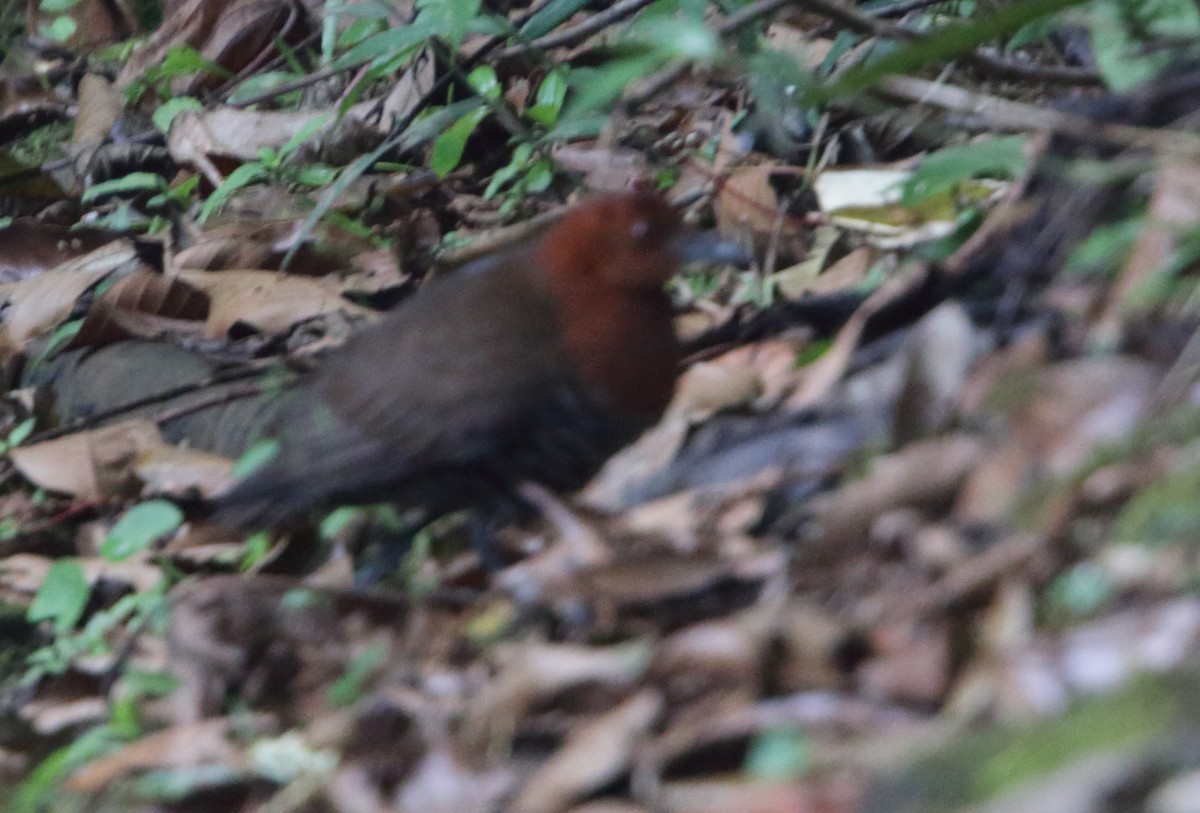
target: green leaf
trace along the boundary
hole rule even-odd
[[[1033,43],[1046,39],[1060,27],[1061,21],[1057,15],[1051,15],[1028,23],[1011,36],[1007,44],[1008,50],[1017,50]]]
[[[1008,136],[967,144],[948,147],[923,157],[917,170],[901,187],[901,205],[911,206],[935,196],[952,190],[961,182],[982,175],[1016,178],[1025,171],[1026,161],[1023,151],[1028,138],[1022,136]]]
[[[611,106],[634,80],[649,74],[662,65],[662,61],[658,56],[644,54],[614,60],[599,68],[577,68],[570,73],[570,84],[577,90],[568,109],[573,116]]]
[[[318,164],[300,167],[296,172],[294,178],[297,183],[312,187],[325,187],[337,177],[338,169],[327,165]]]
[[[1079,620],[1094,614],[1115,595],[1116,590],[1111,577],[1105,569],[1095,563],[1086,561],[1075,565],[1055,579],[1048,588],[1046,596],[1048,611],[1052,616],[1069,620]]]
[[[268,179],[266,169],[259,163],[247,163],[238,167],[226,177],[222,183],[209,197],[202,208],[199,217],[200,222],[204,222],[224,205],[236,192],[244,187],[259,181]]]
[[[7,437],[0,446],[0,450],[7,451],[19,445],[23,442],[31,435],[36,423],[36,418],[29,417],[13,428]]]
[[[951,60],[993,40],[1014,34],[1027,24],[1070,7],[1083,4],[1089,0],[1019,0],[996,6],[993,10],[968,21],[947,24],[876,59],[848,70],[835,82],[814,85],[808,89],[806,102],[811,104],[856,94],[873,86],[886,77],[914,72],[931,64]]]
[[[386,660],[388,653],[387,647],[381,643],[374,643],[349,662],[343,675],[329,685],[326,695],[327,703],[333,707],[347,707],[352,705],[362,697],[366,682],[371,676]]]
[[[203,111],[203,105],[195,98],[187,96],[169,99],[161,104],[152,115],[152,121],[159,130],[165,134],[169,132],[171,123],[178,114],[185,111]]]
[[[170,79],[189,75],[202,71],[209,72],[219,76],[227,77],[231,76],[229,71],[203,57],[200,52],[188,45],[178,45],[170,49],[160,65],[147,72],[154,79]]]
[[[532,154],[532,145],[525,143],[521,143],[514,150],[509,163],[494,173],[484,193],[484,198],[489,200],[505,185],[515,179],[528,162]]]
[[[8,813],[38,813],[52,808],[58,795],[57,786],[68,775],[86,762],[111,751],[119,745],[119,741],[108,726],[102,725],[83,732],[70,743],[57,750],[38,764],[21,786],[15,798],[9,802]]]
[[[478,125],[489,113],[489,108],[482,106],[461,117],[434,141],[430,157],[430,167],[439,178],[443,178],[457,167],[461,159],[467,141]]]
[[[1177,39],[1193,37],[1200,32],[1200,11],[1192,0],[1096,0],[1092,3],[1089,26],[1096,63],[1106,83],[1114,91],[1124,91],[1149,81],[1176,60],[1177,55],[1170,50],[1146,50],[1145,40],[1156,35]]]
[[[135,506],[126,512],[116,523],[100,546],[99,553],[105,558],[116,561],[125,559],[147,548],[164,535],[176,530],[183,522],[183,513],[176,505],[165,500],[151,500]]]
[[[478,94],[488,99],[494,100],[499,98],[502,90],[495,71],[491,66],[481,65],[473,70],[467,77],[468,83]]]
[[[285,71],[268,71],[260,74],[256,74],[239,83],[228,96],[226,100],[229,104],[240,104],[247,100],[272,91],[299,78],[296,74]],[[278,97],[281,101],[290,98],[289,94],[284,94]],[[291,95],[295,96],[300,91],[291,91]]]
[[[531,194],[539,193],[547,189],[553,179],[554,174],[552,164],[547,160],[543,158],[532,164],[526,176],[525,183],[525,191]]]
[[[535,104],[526,111],[526,115],[534,121],[547,127],[552,127],[556,123],[566,97],[567,88],[566,71],[561,67],[550,72],[544,79],[538,89],[535,99]]]
[[[263,439],[255,442],[245,451],[232,467],[231,474],[236,478],[241,478],[246,476],[260,468],[276,456],[279,452],[280,445],[277,439]]]
[[[418,19],[409,25],[390,29],[371,35],[345,53],[331,65],[331,70],[343,70],[368,62],[389,59],[403,55],[426,42],[434,33],[432,27]]]
[[[678,59],[707,63],[714,61],[722,54],[721,41],[717,34],[700,20],[661,16],[651,16],[643,19],[634,26],[629,35],[631,41],[645,43],[661,60]]]
[[[39,31],[44,38],[54,42],[64,42],[70,39],[76,32],[78,27],[76,22],[73,18],[66,16],[58,16],[50,24],[40,26]]]
[[[75,560],[59,559],[51,565],[42,584],[27,611],[27,619],[33,623],[45,620],[52,621],[57,632],[63,633],[75,627],[87,605],[90,589],[82,567]]]
[[[65,12],[76,6],[80,0],[40,0],[38,6],[39,12],[50,14]]]
[[[769,781],[777,781],[797,778],[802,775],[810,760],[810,750],[809,741],[802,729],[791,727],[780,727],[766,730],[759,734],[751,745],[745,761],[745,771],[755,779]]]
[[[316,115],[304,124],[278,151],[278,155],[282,158],[290,155],[314,136],[319,131],[331,121],[332,114]]]
[[[158,174],[147,172],[133,172],[124,176],[96,184],[85,191],[81,197],[81,201],[86,203],[107,195],[135,192],[152,191],[161,191],[167,188],[165,179]]]
[[[1145,227],[1145,217],[1137,216],[1096,227],[1089,234],[1072,252],[1065,266],[1066,272],[1082,274],[1113,271],[1123,263],[1134,243]]]
[[[472,22],[480,15],[482,0],[417,0],[418,15],[414,23],[428,25],[435,36],[439,36],[453,48],[457,48]]]
[[[554,29],[588,4],[589,0],[552,0],[542,7],[529,18],[520,30],[521,39],[530,40],[540,37]]]

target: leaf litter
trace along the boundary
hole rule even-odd
[[[509,45],[452,8],[419,1],[336,16],[325,3],[164,3],[161,26],[97,3],[31,11],[26,25],[84,60],[80,83],[64,67],[2,79],[0,130],[14,138],[73,114],[77,127],[61,158],[37,159],[58,185],[52,201],[15,166],[11,184],[28,209],[3,232],[0,343],[12,388],[0,411],[0,619],[14,640],[0,655],[0,787],[22,811],[68,808],[175,810],[845,811],[951,809],[1105,810],[1118,797],[1158,811],[1185,810],[1197,767],[1190,755],[1200,614],[1196,598],[1195,240],[1196,189],[1195,72],[1183,65],[1131,90],[1120,73],[1154,75],[1154,48],[1119,49],[1111,3],[1081,4],[1070,24],[1025,31],[1002,52],[975,42],[1015,34],[940,6],[760,2],[710,13],[710,32],[765,31],[748,62],[679,63],[708,57],[654,40],[663,23],[640,3],[489,4],[490,24],[535,30],[532,41]],[[266,538],[216,537],[191,506],[219,489],[295,367],[412,292],[436,260],[477,257],[521,239],[575,194],[672,182],[689,218],[755,251],[757,267],[690,274],[672,286],[690,356],[664,421],[608,465],[577,501],[532,494],[543,518],[502,532],[496,563],[482,562],[453,523],[424,529],[397,555],[385,508]],[[189,510],[135,533],[118,520],[167,496]],[[873,79],[868,54],[887,41],[912,65]],[[836,90],[879,83],[879,95],[819,97],[806,83],[814,72]],[[118,67],[96,45],[154,30]],[[915,32],[940,27],[959,64]],[[1156,25],[1195,26],[1186,12],[1162,8]],[[631,77],[663,69],[612,107]],[[625,34],[646,51],[607,50]],[[583,114],[610,110],[598,131]],[[168,118],[161,101],[186,96]]]

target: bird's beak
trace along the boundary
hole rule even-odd
[[[729,264],[742,268],[748,268],[753,258],[749,252],[732,242],[723,239],[714,231],[685,231],[671,240],[670,250],[681,263]]]

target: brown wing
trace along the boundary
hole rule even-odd
[[[295,405],[287,411],[276,457],[221,499],[220,512],[237,524],[268,521],[336,497],[346,497],[414,475],[424,469],[465,463],[491,453],[507,434],[524,431],[544,398],[566,377],[553,304],[530,279],[532,269],[512,258],[471,267],[429,284],[422,292],[329,357],[313,380],[295,394]]]

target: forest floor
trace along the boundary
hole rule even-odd
[[[3,3],[0,111],[0,360],[7,384],[0,426],[0,811],[624,812],[1195,811],[1200,792],[1200,561],[1200,314],[1196,283],[1200,214],[1200,14],[1191,2],[842,0],[323,3],[318,0],[164,0],[161,11],[102,1]],[[195,503],[225,488],[270,395],[433,275],[520,242],[591,194],[656,187],[698,228],[713,229],[754,255],[752,268],[690,268],[670,285],[686,357],[667,416],[568,500],[541,498],[542,518],[503,530],[488,561],[467,543],[460,516],[415,528],[388,506],[337,509],[287,533],[232,534],[205,522]]]

